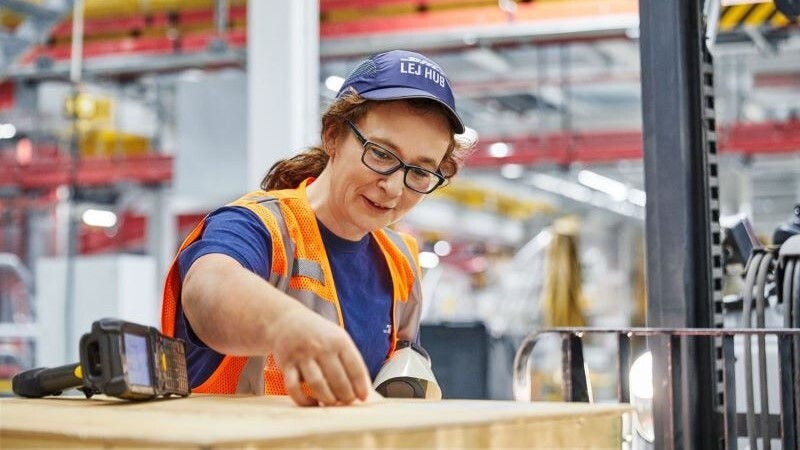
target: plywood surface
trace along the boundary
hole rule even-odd
[[[621,414],[628,408],[618,405],[593,405],[573,403],[521,403],[500,401],[448,400],[433,402],[414,400],[385,400],[346,407],[310,408],[295,407],[287,397],[193,395],[188,398],[136,403],[125,402],[100,396],[90,400],[74,397],[39,399],[0,399],[0,448],[43,447],[118,448],[131,447],[218,448],[248,447],[253,448],[446,448],[462,447],[483,448],[620,448]]]

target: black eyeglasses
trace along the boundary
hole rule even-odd
[[[404,172],[404,185],[414,191],[423,194],[428,194],[444,183],[445,179],[441,174],[415,165],[407,164],[391,151],[367,139],[363,135],[351,121],[347,120],[347,123],[361,144],[364,149],[361,160],[364,165],[375,172],[384,175],[389,175],[402,168]]]

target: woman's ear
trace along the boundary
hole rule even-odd
[[[336,152],[337,146],[339,139],[338,133],[336,127],[332,126],[328,126],[322,133],[322,146],[323,150],[327,153],[330,158],[333,158]]]

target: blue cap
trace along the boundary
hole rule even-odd
[[[336,97],[340,97],[351,87],[362,97],[371,100],[392,100],[412,98],[428,98],[436,101],[445,106],[456,126],[456,133],[464,133],[464,125],[457,113],[449,81],[440,66],[428,58],[418,53],[404,50],[395,50],[373,55],[361,62],[351,73],[344,82]]]

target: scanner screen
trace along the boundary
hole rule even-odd
[[[129,384],[148,386],[152,386],[152,384],[149,367],[149,357],[146,336],[135,335],[124,332],[125,357],[126,359],[127,377]]]

